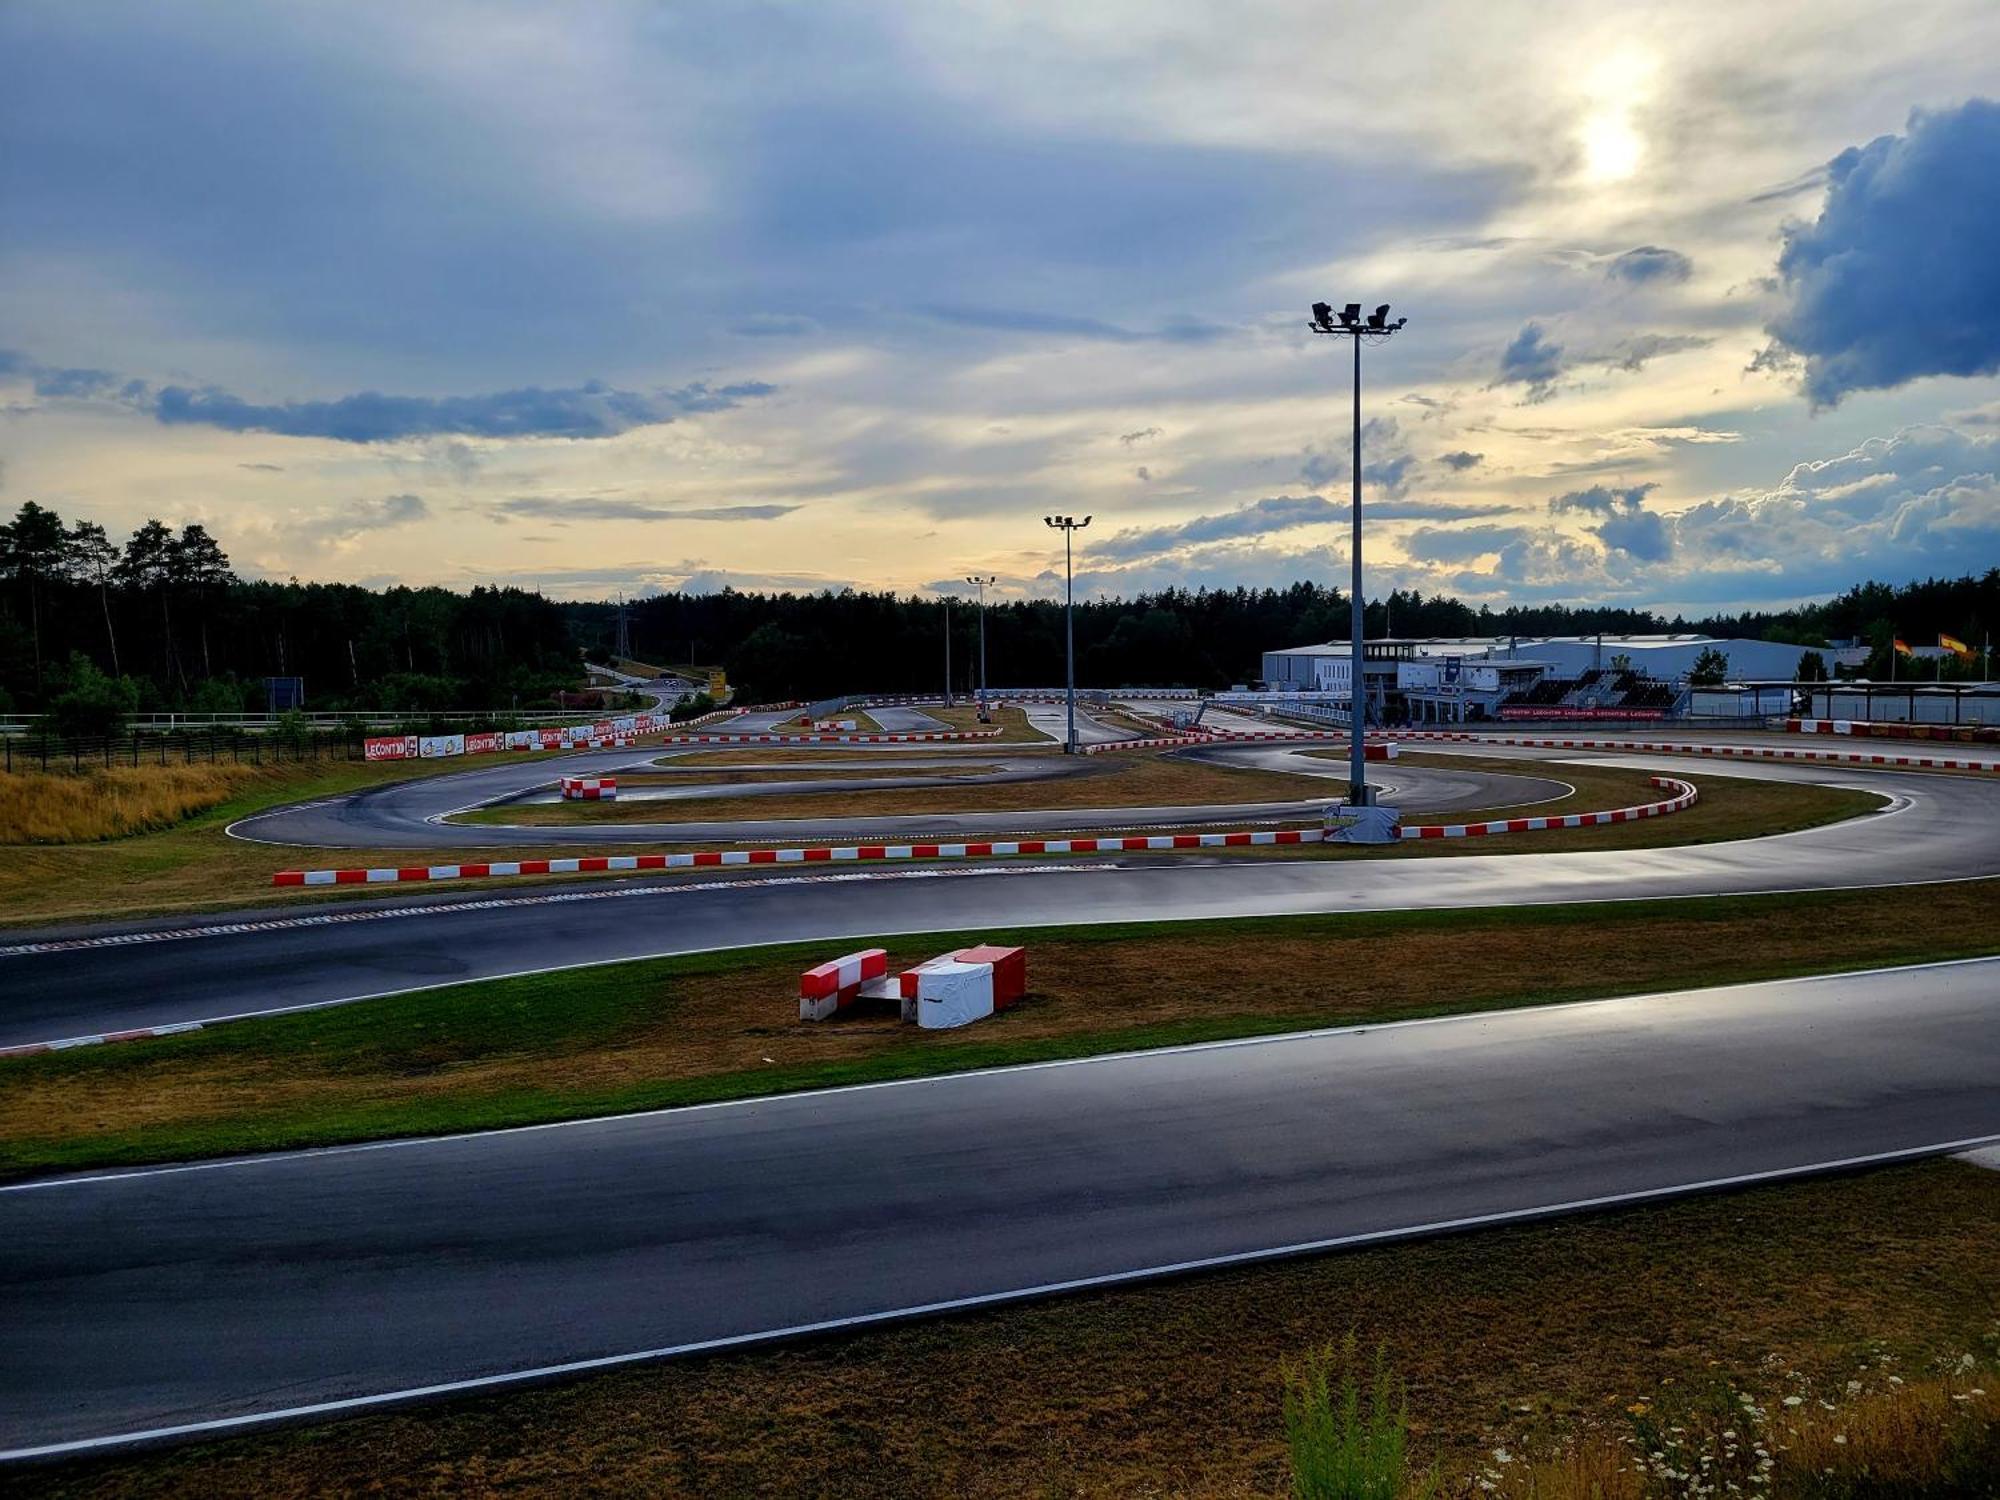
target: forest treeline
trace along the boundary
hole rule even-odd
[[[409,712],[531,710],[578,683],[582,656],[603,660],[616,644],[618,604],[552,601],[516,588],[387,588],[239,579],[222,545],[198,523],[175,530],[151,519],[122,541],[30,501],[0,528],[0,710],[45,710],[65,694],[109,692],[131,709],[263,710],[266,677],[302,677],[309,709]],[[849,691],[926,691],[943,687],[947,609],[955,690],[978,682],[980,625],[973,601],[902,597],[888,592],[768,593],[730,591],[652,596],[623,605],[631,656],[646,662],[721,667],[748,699],[811,698]],[[1416,636],[1587,634],[1687,630],[1815,644],[1856,637],[1879,645],[1876,673],[1885,676],[1891,636],[1928,646],[1944,631],[1976,647],[2000,615],[2000,571],[1896,586],[1865,582],[1830,600],[1781,611],[1666,618],[1644,610],[1554,605],[1474,608],[1454,599],[1399,591],[1366,607],[1368,633]],[[1264,650],[1346,637],[1347,599],[1339,589],[1304,581],[1283,589],[1175,590],[1076,605],[1078,682],[1086,687],[1146,684],[1214,688],[1255,681]],[[1063,679],[1063,608],[1055,601],[1009,601],[986,610],[987,673],[993,685],[1053,685]],[[1946,675],[1968,675],[1978,664],[1952,663]]]

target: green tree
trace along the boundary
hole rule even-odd
[[[209,651],[208,617],[211,594],[236,581],[227,556],[213,537],[198,523],[188,523],[171,545],[172,579],[190,590],[195,602],[202,656],[202,671],[205,678],[213,675]]]
[[[1799,657],[1794,680],[1802,682],[1826,682],[1829,677],[1827,664],[1823,655],[1817,651],[1807,651]]]
[[[120,557],[119,549],[109,539],[103,526],[95,522],[79,521],[67,532],[65,540],[69,569],[74,576],[95,586],[104,620],[113,676],[121,676],[116,633],[110,601],[110,588],[114,570]]]
[[[71,653],[60,690],[49,704],[49,722],[56,733],[67,739],[115,735],[139,703],[138,685],[127,679],[107,677],[83,653]]]
[[[13,522],[0,527],[0,570],[12,578],[27,595],[33,643],[35,683],[38,695],[44,688],[41,606],[51,580],[61,575],[65,560],[66,533],[59,515],[30,500],[22,505]]]
[[[1725,653],[1714,647],[1705,647],[1697,656],[1690,670],[1689,678],[1691,685],[1706,687],[1719,686],[1725,681],[1729,668],[1729,662]]]
[[[185,676],[179,672],[178,654],[175,648],[170,595],[179,573],[179,560],[173,534],[160,520],[151,517],[128,538],[114,574],[120,583],[137,591],[155,593],[160,605],[162,629],[162,679],[171,692],[171,682],[179,675],[185,692]]]

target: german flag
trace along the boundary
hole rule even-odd
[[[1955,654],[1961,659],[1969,659],[1972,654],[1971,650],[1962,640],[1950,635],[1940,633],[1938,639],[1938,646]]]
[[[1913,655],[1912,648],[1900,638],[1892,638],[1893,651],[1897,654],[1906,655]]]

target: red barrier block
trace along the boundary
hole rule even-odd
[[[959,962],[991,965],[993,972],[993,998],[995,1010],[1005,1010],[1022,999],[1026,992],[1026,962],[1024,948],[989,945],[980,945],[958,951],[954,956]]]

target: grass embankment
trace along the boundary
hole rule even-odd
[[[299,867],[302,850],[231,840],[224,831],[232,821],[276,806],[357,791],[388,783],[479,768],[460,760],[379,763],[310,760],[296,763],[235,766],[228,762],[165,769],[215,773],[199,783],[202,806],[168,827],[117,837],[99,834],[87,842],[10,846],[0,861],[0,925],[103,918],[271,901],[275,894],[269,883],[273,871]],[[101,771],[74,777],[48,777],[61,785],[45,789],[69,801],[88,795]],[[391,864],[410,861],[411,852],[341,851],[340,862]],[[8,783],[38,779],[0,775],[0,797],[15,795]],[[530,857],[542,851],[484,852],[480,858]]]
[[[220,763],[91,767],[75,773],[0,773],[0,844],[58,844],[92,842],[173,826],[255,787],[289,788],[300,780],[293,766]]]
[[[835,954],[830,944],[683,956],[443,988],[143,1042],[0,1061],[0,1172],[15,1174],[517,1124],[1316,1027],[1391,1020],[2000,951],[2000,930],[1992,923],[1993,881],[1928,887],[1921,902],[1886,900],[1876,892],[956,933],[879,939],[899,965],[984,938],[1029,946],[1031,992],[1025,1004],[974,1029],[921,1033],[883,1009],[815,1026],[796,1022],[797,973]],[[1473,957],[1446,967],[1434,961],[1441,944]]]
[[[2000,1174],[1944,1162],[1171,1281],[769,1350],[639,1367],[555,1386],[10,1476],[24,1493],[76,1497],[498,1494],[811,1495],[834,1497],[1275,1496],[1288,1487],[1280,1377],[1287,1361],[1353,1333],[1363,1351],[1381,1344],[1408,1387],[1415,1466],[1439,1465],[1448,1497],[1478,1496],[1480,1478],[1526,1500],[1586,1500],[1591,1491],[1550,1481],[1531,1491],[1518,1477],[1541,1455],[1583,1444],[1637,1459],[1639,1441],[1685,1444],[1708,1429],[1748,1438],[1815,1413],[1814,1441],[1777,1453],[1770,1483],[1741,1491],[1818,1500],[1992,1494],[2000,1265]],[[1887,1461],[1899,1455],[1931,1463],[1915,1471],[1934,1484],[1955,1455],[1960,1486],[1921,1488]],[[1952,1411],[1967,1442],[1953,1456],[1928,1443]],[[1771,1416],[1759,1424],[1717,1411],[1739,1390]],[[1936,1395],[1931,1378],[1947,1370],[1963,1403]],[[1692,1493],[1669,1482],[1643,1494]],[[1590,1499],[1628,1500],[1626,1487]]]

